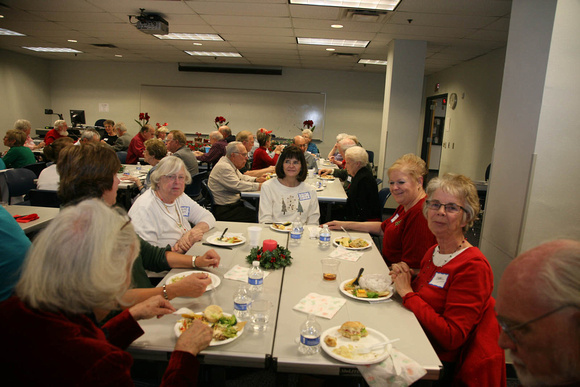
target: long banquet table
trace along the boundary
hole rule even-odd
[[[272,301],[274,311],[266,331],[261,333],[254,333],[248,326],[238,339],[225,345],[205,348],[199,355],[201,361],[208,364],[261,368],[274,367],[278,372],[335,375],[357,373],[356,366],[340,362],[323,353],[307,356],[299,354],[295,340],[299,333],[299,327],[306,318],[304,313],[293,310],[298,301],[311,292],[345,298],[347,302],[332,319],[316,318],[324,330],[350,320],[358,320],[392,338],[401,338],[394,347],[421,364],[428,372],[424,379],[436,380],[442,365],[413,313],[405,309],[397,299],[383,303],[372,304],[346,297],[340,293],[338,286],[342,281],[355,277],[360,267],[365,267],[365,273],[385,273],[388,269],[375,245],[366,250],[357,262],[341,260],[337,281],[326,282],[322,280],[320,259],[328,255],[335,248],[319,249],[317,240],[309,239],[306,227],[300,247],[289,246],[294,261],[290,267],[273,271],[265,278],[262,297]],[[175,298],[171,303],[177,308],[185,306],[195,311],[201,311],[210,304],[220,305],[226,313],[233,313],[233,296],[241,282],[223,278],[224,274],[236,265],[249,267],[245,260],[250,251],[249,243],[229,249],[215,248],[221,257],[220,267],[206,270],[219,276],[222,284],[198,298]],[[133,343],[129,350],[136,358],[166,360],[176,341],[173,328],[179,317],[173,315],[139,322],[146,333]],[[217,222],[216,227],[207,233],[208,237],[229,227],[229,232],[242,233],[247,237],[247,227],[257,224]],[[272,230],[269,225],[262,225],[261,242],[266,239],[273,239],[283,246],[288,246],[288,234]],[[187,253],[199,255],[211,247],[198,243]],[[172,269],[158,286],[163,285],[169,276],[192,269]],[[368,234],[350,233],[354,237],[362,237],[370,240]],[[345,233],[332,232],[332,239]]]
[[[49,222],[57,216],[59,212],[60,208],[42,207],[19,205],[7,205],[3,207],[13,216],[17,215],[24,216],[32,214],[38,214],[39,219],[25,223],[18,223],[25,233],[28,234],[32,232],[38,231],[47,226]]]

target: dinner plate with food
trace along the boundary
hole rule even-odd
[[[292,229],[292,222],[285,222],[283,223],[272,223],[270,226],[270,228],[276,231],[283,232],[290,232]]]
[[[209,305],[203,312],[193,313],[185,313],[181,314],[182,318],[177,321],[174,327],[175,335],[178,337],[186,330],[190,327],[194,320],[199,320],[213,329],[213,336],[209,346],[217,346],[226,344],[232,342],[242,335],[246,322],[237,321],[235,315],[223,312],[222,308],[217,305]]]
[[[230,236],[226,235],[222,237],[220,236],[214,236],[207,238],[207,242],[215,245],[224,246],[236,246],[245,243],[246,239],[245,237],[240,235],[240,236],[234,235],[236,236]]]
[[[349,250],[363,250],[372,247],[372,241],[361,238],[352,239],[347,236],[343,237],[335,238],[332,243],[336,246],[341,246]]]
[[[200,271],[194,270],[192,271],[188,271],[180,273],[173,275],[167,279],[166,283],[167,285],[175,283],[181,280],[187,276],[196,273],[201,273],[208,274],[212,282],[212,284],[206,288],[206,291],[211,290],[219,286],[222,280],[216,275],[205,271]]]
[[[355,299],[371,302],[377,302],[384,301],[391,298],[393,295],[392,280],[388,274],[371,274],[361,276],[358,285],[353,285],[355,278],[344,281],[340,284],[339,288],[342,293],[348,297]]]
[[[335,359],[346,363],[360,365],[373,364],[381,362],[389,356],[390,343],[383,347],[368,349],[374,345],[388,342],[388,338],[380,332],[374,329],[366,327],[363,323],[356,321],[347,321],[340,326],[336,326],[325,331],[321,336],[321,347],[327,354]]]
[[[335,180],[335,176],[331,175],[319,175],[318,177],[321,179],[329,181],[333,181]]]

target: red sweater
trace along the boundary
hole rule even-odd
[[[44,139],[45,145],[48,145],[55,141],[55,140],[61,138],[66,136],[64,136],[60,135],[56,129],[52,129],[45,135]]]
[[[388,265],[399,262],[404,261],[412,268],[419,268],[424,255],[427,250],[436,244],[436,239],[428,227],[427,221],[422,212],[423,205],[427,197],[424,197],[408,211],[404,210],[403,206],[399,206],[396,210],[395,214],[381,224],[381,228],[384,232],[382,253],[385,260]]]
[[[130,370],[133,361],[131,355],[122,349],[144,333],[127,310],[110,320],[100,329],[90,317],[83,315],[66,315],[62,313],[43,312],[29,308],[14,296],[0,304],[0,313],[3,317],[0,338],[4,348],[0,355],[0,368],[4,375],[11,375],[17,378],[19,385],[90,386],[133,386]],[[196,386],[199,364],[195,356],[181,351],[173,351],[171,358],[162,382],[162,386]]]
[[[403,305],[414,312],[440,359],[447,362],[457,362],[456,373],[465,378],[462,385],[496,386],[505,385],[505,364],[504,351],[497,345],[500,329],[495,317],[494,307],[495,301],[491,296],[493,288],[493,273],[488,261],[477,247],[468,248],[442,267],[435,266],[432,259],[435,245],[426,252],[421,264],[421,270],[412,283],[413,292],[403,296]]]
[[[262,146],[255,150],[253,155],[252,170],[264,169],[270,166],[275,165],[279,157],[279,154],[276,154],[272,159],[268,154],[265,147]]]
[[[127,152],[126,160],[126,164],[136,164],[143,155],[145,148],[144,144],[145,140],[140,132],[134,136],[130,142]]]

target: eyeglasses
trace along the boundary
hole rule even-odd
[[[466,211],[465,208],[454,203],[448,203],[444,204],[437,201],[427,200],[426,199],[426,204],[427,208],[438,212],[442,205],[443,206],[445,210],[446,213],[457,213],[461,210]]]
[[[551,311],[541,315],[526,322],[513,326],[509,326],[507,322],[503,320],[503,318],[499,316],[496,316],[497,320],[499,324],[502,329],[506,334],[514,343],[518,344],[520,337],[518,339],[518,335],[515,331],[519,331],[533,323],[549,316],[560,311],[565,308],[570,307],[580,308],[580,306],[575,304],[565,304]]]
[[[174,174],[175,175],[164,175],[164,177],[168,179],[173,182],[175,182],[177,179],[179,182],[183,182],[186,180],[186,176],[182,175],[178,175]]]
[[[249,157],[248,156],[248,152],[243,153],[237,152],[233,152],[234,154],[238,154],[245,158]]]

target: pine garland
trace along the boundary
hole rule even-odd
[[[291,259],[292,260],[291,254],[289,250],[279,245],[277,248],[272,251],[266,251],[264,252],[262,247],[256,247],[252,248],[249,255],[246,257],[246,261],[251,264],[253,261],[257,260],[260,262],[260,266],[265,269],[277,269],[292,265]]]

